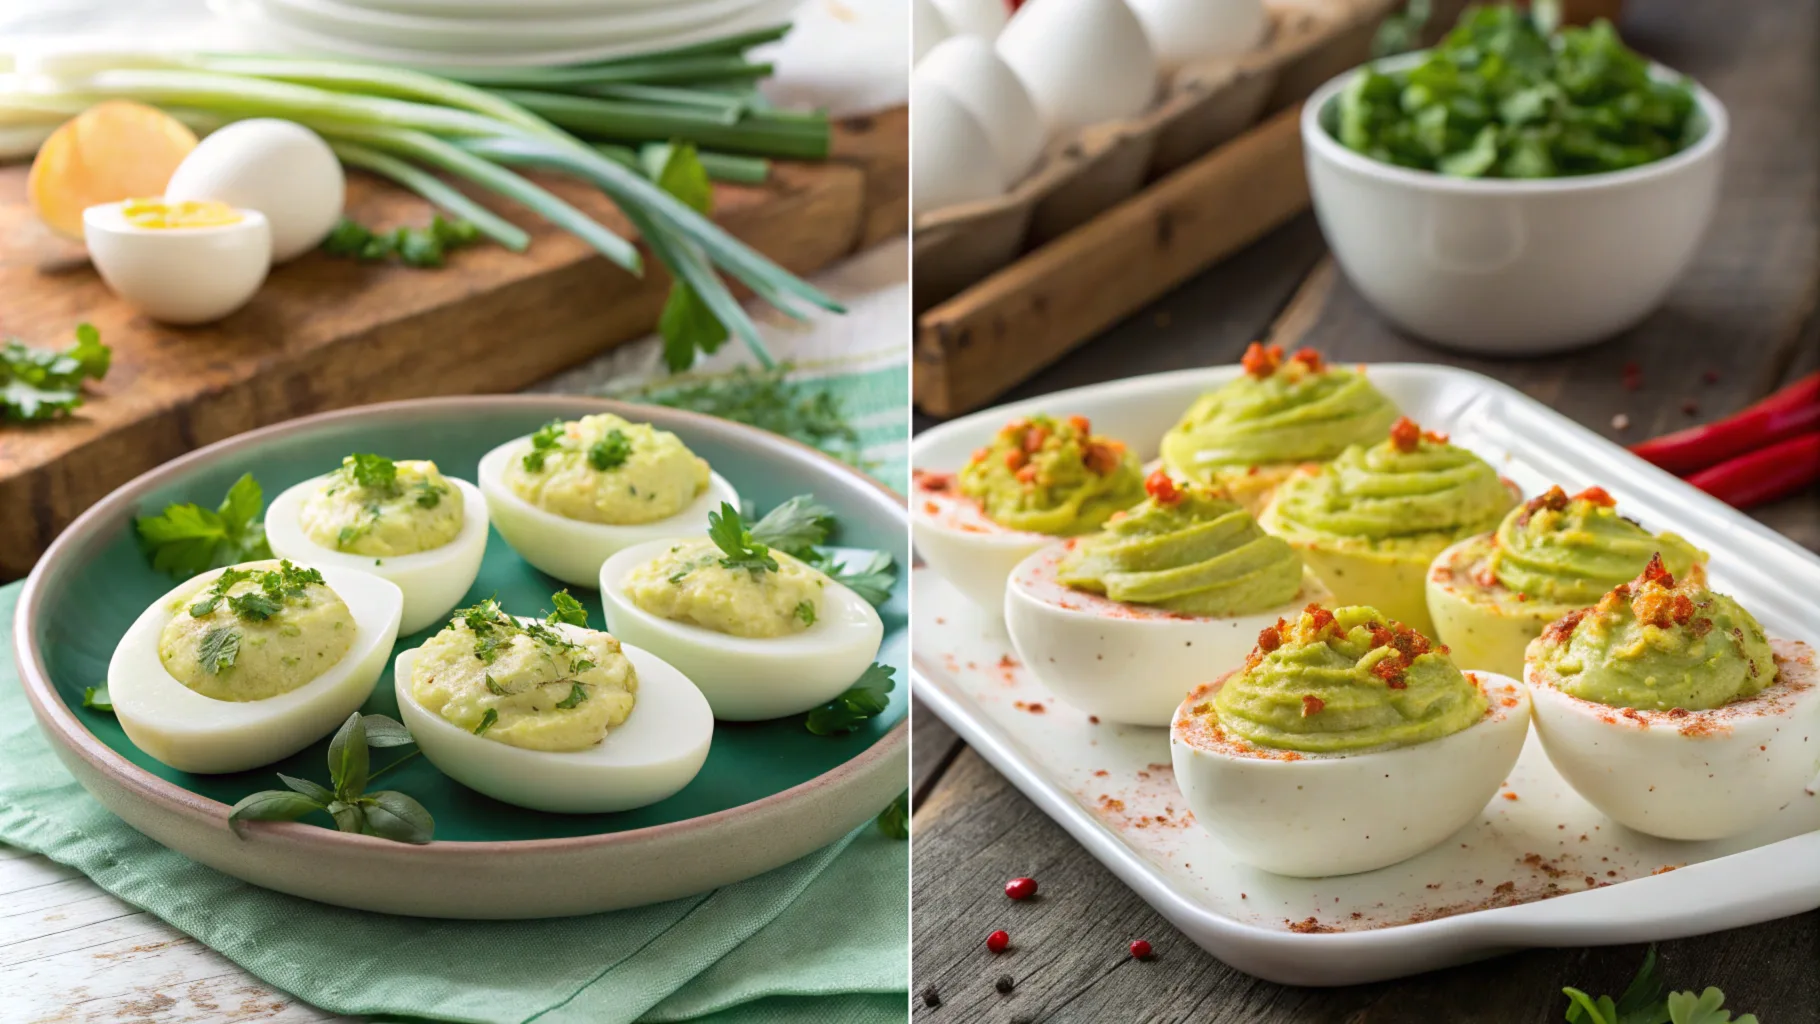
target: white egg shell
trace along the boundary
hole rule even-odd
[[[1009,184],[991,138],[976,116],[938,84],[913,72],[911,86],[911,106],[915,113],[911,123],[912,199],[915,212],[923,213],[955,205],[1002,196]]]
[[[919,62],[936,44],[954,34],[954,30],[932,0],[911,0],[912,12],[912,66]]]
[[[710,750],[714,718],[704,697],[682,673],[653,654],[628,644],[621,648],[637,672],[638,686],[633,710],[599,745],[578,752],[535,751],[479,737],[425,709],[414,697],[409,686],[418,649],[401,652],[395,662],[395,691],[402,719],[423,755],[444,774],[483,794],[516,806],[557,813],[602,813],[629,810],[659,802],[681,790],[698,774]]]
[[[1006,25],[1010,15],[1009,6],[1006,0],[930,0],[954,34],[974,36],[988,42],[996,38]]]
[[[479,488],[486,499],[493,524],[507,544],[535,568],[566,583],[583,587],[597,587],[601,566],[616,552],[634,545],[707,531],[708,515],[725,502],[739,508],[740,498],[730,483],[716,473],[711,473],[708,488],[691,504],[669,518],[645,524],[623,525],[591,523],[559,516],[523,500],[506,485],[503,474],[511,459],[521,458],[531,445],[528,438],[517,438],[494,449],[481,459],[477,472]]]
[[[998,158],[1004,183],[1014,183],[1026,175],[1042,152],[1045,133],[1035,106],[1021,82],[986,40],[974,35],[959,35],[943,41],[931,50],[913,73],[916,78],[933,82],[975,116]]]
[[[1132,117],[1146,109],[1157,94],[1159,79],[1158,61],[1139,21],[1123,0],[1035,0],[1018,9],[997,41],[998,53],[1023,82],[1051,135],[1066,134],[1092,124]]]
[[[608,631],[625,642],[649,649],[680,669],[703,692],[717,719],[728,721],[768,720],[806,712],[828,702],[852,685],[875,659],[883,636],[883,622],[871,604],[847,587],[831,581],[824,589],[822,610],[816,622],[798,634],[772,638],[737,637],[656,616],[636,606],[624,590],[624,580],[633,569],[664,554],[677,540],[666,539],[629,548],[611,557],[601,569],[599,584]]]
[[[324,478],[309,479],[282,492],[268,507],[265,519],[267,539],[275,555],[303,564],[361,570],[391,581],[404,592],[400,633],[408,636],[442,620],[463,600],[478,574],[485,551],[489,528],[487,503],[478,488],[464,480],[447,478],[463,499],[464,523],[456,538],[437,548],[411,554],[382,558],[348,553],[319,545],[304,532],[299,519],[302,507]]]
[[[318,246],[342,216],[345,198],[345,179],[338,159],[325,141],[312,130],[284,119],[258,118],[235,122],[207,136],[178,166],[165,190],[170,200],[214,200],[263,213],[271,226],[271,261],[284,262]]]
[[[1162,69],[1167,72],[1207,59],[1234,56],[1250,51],[1261,42],[1268,28],[1268,18],[1262,0],[1126,0],[1143,27]]]
[[[131,224],[122,212],[123,202],[93,206],[84,211],[84,240],[95,269],[112,291],[152,319],[171,324],[199,324],[221,319],[248,303],[266,278],[271,260],[270,226],[257,210],[242,210],[243,218],[236,223],[209,227],[145,228]]]
[[[1110,722],[1156,727],[1169,726],[1185,695],[1194,687],[1242,664],[1256,643],[1259,632],[1282,618],[1294,618],[1309,602],[1330,603],[1331,595],[1312,573],[1304,571],[1304,586],[1291,601],[1264,611],[1230,617],[1192,617],[1115,601],[1066,587],[1055,579],[1059,559],[1067,552],[1066,543],[1046,546],[1022,561],[1011,573],[1004,609],[1006,628],[1022,663],[1042,685],[1071,706]]]
[[[1820,767],[1820,677],[1812,648],[1796,641],[1771,640],[1780,667],[1777,681],[1755,696],[1718,709],[1686,712],[1623,711],[1570,696],[1554,687],[1532,658],[1526,668],[1537,732],[1551,763],[1579,794],[1612,819],[1639,832],[1675,840],[1714,840],[1744,833],[1803,795]]]
[[[1343,755],[1302,755],[1292,760],[1242,753],[1230,744],[1208,743],[1206,727],[1188,709],[1213,696],[1219,682],[1198,687],[1182,704],[1171,727],[1171,750],[1176,781],[1201,827],[1218,839],[1237,860],[1265,871],[1297,877],[1323,877],[1368,871],[1398,863],[1435,846],[1479,816],[1516,763],[1527,735],[1530,710],[1528,694],[1517,680],[1486,673],[1470,673],[1490,699],[1491,710],[1476,724],[1441,739],[1395,749]]]
[[[358,633],[347,654],[318,677],[288,693],[256,701],[222,701],[194,692],[169,674],[159,657],[159,641],[176,608],[213,582],[222,570],[207,572],[170,591],[139,615],[118,644],[108,666],[107,685],[117,718],[134,745],[161,762],[182,771],[210,774],[249,770],[283,759],[336,730],[369,697],[386,664],[398,632],[403,596],[396,584],[361,571],[318,565],[326,584],[346,603]]]
[[[1006,529],[987,518],[974,503],[949,491],[929,489],[920,479],[914,482],[911,523],[912,542],[919,556],[938,574],[991,617],[1002,615],[1006,602],[1007,583],[1014,569],[1036,551],[1055,542],[1055,537]]]

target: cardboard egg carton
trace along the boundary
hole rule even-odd
[[[1400,7],[1404,0],[1266,0],[1272,26],[1262,46],[1247,54],[1189,66],[1177,72],[1155,104],[1138,118],[1095,125],[1050,146],[1034,170],[1002,197],[917,213],[915,218],[916,308],[927,309],[1142,190],[1147,183],[1210,152],[1255,124],[1266,113],[1300,101],[1326,80],[1368,59],[1371,37],[1384,17]]]

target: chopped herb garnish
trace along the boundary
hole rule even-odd
[[[850,465],[866,470],[860,438],[838,396],[818,383],[791,381],[787,376],[792,367],[787,364],[770,371],[755,371],[743,367],[731,374],[679,387],[662,387],[643,393],[643,400],[670,407],[687,409],[753,426],[805,443]]]
[[[531,436],[532,449],[523,456],[522,463],[524,470],[531,472],[539,472],[543,470],[546,458],[553,452],[561,447],[561,441],[564,435],[564,423],[560,420],[554,420],[542,427]]]
[[[884,552],[872,551],[864,561],[853,567],[842,567],[826,552],[817,552],[817,557],[810,560],[810,564],[851,589],[874,606],[882,604],[888,599],[896,580],[892,556]]]
[[[168,504],[160,515],[137,517],[136,532],[155,569],[181,579],[221,566],[272,558],[259,515],[263,508],[262,488],[251,474],[242,475],[232,486],[216,510],[211,511],[192,504]]]
[[[85,687],[82,707],[112,713],[114,710],[108,690],[105,686],[101,687],[91,687]]]
[[[862,722],[883,712],[889,705],[889,694],[895,689],[894,668],[874,662],[851,687],[829,703],[808,713],[804,724],[809,731],[818,735],[829,735],[851,732],[859,728]]]
[[[1575,987],[1562,989],[1569,1002],[1564,1018],[1571,1024],[1759,1024],[1755,1015],[1745,1014],[1734,1019],[1729,1011],[1723,1009],[1724,995],[1717,987],[1709,987],[1697,994],[1691,991],[1668,993],[1657,972],[1656,950],[1652,945],[1635,977],[1616,1001],[1606,995],[1594,999]]]
[[[797,604],[794,610],[794,615],[803,622],[805,626],[813,625],[816,620],[816,608],[812,601],[805,600]]]
[[[344,459],[344,465],[355,483],[363,488],[392,495],[397,489],[397,468],[394,460],[376,454],[366,453],[356,453]]]
[[[746,569],[756,578],[766,571],[777,572],[780,566],[770,554],[768,546],[755,540],[750,531],[746,529],[739,512],[726,502],[722,502],[719,512],[709,512],[709,537],[724,554],[719,563],[729,569]]]
[[[243,820],[295,821],[317,810],[330,815],[338,829],[413,844],[429,843],[433,838],[434,818],[415,799],[396,791],[364,792],[372,780],[418,755],[416,750],[370,773],[369,749],[402,746],[414,742],[403,724],[381,715],[363,715],[356,710],[334,736],[328,752],[331,786],[278,773],[286,789],[254,793],[235,804],[229,815],[230,828],[239,836]]]
[[[557,703],[555,707],[561,709],[572,709],[588,699],[588,692],[580,682],[572,682],[572,688],[568,697]]]
[[[909,810],[909,792],[905,791],[896,798],[877,816],[876,823],[881,832],[890,838],[898,840],[907,840],[909,836],[910,815]]]
[[[245,621],[263,621],[280,612],[284,601],[303,596],[310,585],[325,583],[321,573],[317,569],[300,567],[285,559],[277,570],[255,571],[229,567],[221,572],[206,593],[206,597],[189,606],[189,613],[194,619],[210,616],[225,597],[231,611]],[[227,599],[228,592],[239,583],[256,580],[261,587],[261,591],[250,591]]]
[[[502,686],[489,674],[484,676],[485,687],[490,693],[496,696],[509,696],[511,693]]]
[[[633,443],[625,433],[617,428],[612,428],[602,440],[595,442],[589,447],[587,455],[589,466],[598,471],[605,472],[618,468],[628,460],[633,450]]]
[[[580,645],[572,642],[545,623],[536,621],[522,622],[504,611],[495,599],[490,598],[473,606],[452,612],[451,626],[465,626],[475,637],[475,657],[485,664],[491,664],[516,635],[527,636],[554,650],[563,651],[580,650]],[[562,591],[561,596],[579,608],[580,603]],[[560,610],[563,606],[553,594],[553,601]]]
[[[98,331],[89,323],[77,325],[75,343],[62,351],[53,351],[27,346],[15,340],[0,342],[0,422],[30,422],[50,420],[66,415],[81,405],[83,382],[104,379],[111,362],[111,348],[100,343]]]
[[[492,708],[487,708],[484,713],[480,722],[473,730],[474,735],[482,735],[498,721],[498,712]]]
[[[214,627],[205,632],[201,640],[198,657],[200,665],[204,672],[211,675],[218,674],[222,669],[232,667],[237,659],[241,637],[238,631],[228,627]]]
[[[430,225],[423,227],[400,227],[390,231],[376,232],[345,216],[323,241],[322,248],[328,255],[353,258],[366,262],[381,262],[394,258],[408,266],[421,269],[442,267],[447,253],[475,243],[480,236],[477,226],[462,220],[451,221],[435,214]]]
[[[228,603],[232,611],[241,618],[250,621],[264,621],[281,610],[282,604],[263,593],[255,592],[248,592],[230,598]]]
[[[445,487],[438,485],[427,479],[419,481],[416,487],[417,492],[415,502],[418,507],[426,509],[434,509],[439,505],[446,491]]]
[[[585,628],[588,622],[586,607],[578,600],[574,598],[564,589],[553,594],[551,599],[555,609],[545,620],[552,625],[562,623]]]

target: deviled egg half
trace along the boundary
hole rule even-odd
[[[1445,434],[1426,432],[1404,416],[1395,422],[1386,441],[1370,446],[1354,445],[1324,466],[1300,469],[1279,486],[1258,519],[1265,530],[1289,541],[1342,605],[1370,605],[1428,635],[1433,632],[1425,591],[1428,567],[1443,550],[1462,539],[1492,530],[1519,499],[1518,491],[1478,455],[1450,443]]]
[[[271,262],[271,227],[262,213],[213,201],[169,201],[159,198],[141,198],[92,206],[83,212],[84,241],[97,272],[112,291],[154,320],[175,324],[200,324],[225,317],[248,302],[266,278]]]
[[[1330,595],[1284,540],[1264,533],[1250,514],[1221,491],[1202,484],[1178,484],[1160,469],[1146,479],[1147,501],[1113,516],[1099,533],[1048,545],[1022,561],[1012,573],[1005,601],[1005,621],[1017,654],[1036,679],[1070,705],[1113,722],[1167,727],[1187,692],[1209,676],[1205,666],[1241,663],[1261,630]]]
[[[1310,607],[1294,620],[1264,630],[1242,667],[1188,694],[1171,725],[1171,748],[1176,780],[1200,824],[1245,864],[1283,875],[1314,877],[1355,873],[1393,865],[1437,845],[1480,814],[1514,766],[1528,733],[1529,698],[1519,681],[1485,673],[1462,673],[1428,638],[1368,607]]]
[[[400,653],[395,663],[395,688],[402,719],[422,753],[444,774],[479,792],[517,806],[559,813],[601,813],[647,806],[675,794],[693,779],[707,758],[714,724],[706,700],[682,673],[654,655],[585,626],[585,613],[564,593],[554,600],[560,610],[546,620],[513,617],[492,600],[455,612],[448,625],[418,648]]]
[[[1285,359],[1281,346],[1253,343],[1241,359],[1242,375],[1199,398],[1163,438],[1160,448],[1164,468],[1178,479],[1216,484],[1255,515],[1278,486],[1303,464],[1328,462],[1353,445],[1372,445],[1384,439],[1399,415],[1396,406],[1366,378],[1363,369],[1328,365],[1317,351],[1304,347]]]
[[[364,572],[338,567],[302,567],[285,559],[246,563],[205,573],[173,589],[144,611],[127,630],[110,659],[107,681],[116,716],[129,738],[144,752],[172,768],[195,773],[239,772],[281,760],[332,732],[366,701],[383,670],[398,631],[403,597],[396,584]]]
[[[599,584],[608,628],[617,636],[651,650],[682,670],[703,692],[716,718],[733,721],[772,719],[805,712],[833,700],[856,681],[877,656],[884,626],[874,607],[856,592],[790,555],[755,541],[732,506],[725,505],[711,517],[709,537],[656,541],[619,551],[602,566]]]
[[[339,469],[284,490],[270,505],[265,521],[268,542],[276,555],[309,564],[362,570],[397,583],[405,598],[399,632],[409,635],[441,621],[461,602],[477,576],[487,542],[489,518],[485,499],[472,483],[443,476],[433,461],[394,460],[374,454],[347,455]]]
[[[1608,590],[1637,576],[1658,552],[1671,573],[1703,583],[1705,554],[1672,532],[1655,535],[1616,513],[1616,501],[1603,488],[1592,487],[1570,497],[1558,486],[1510,511],[1494,531],[1453,544],[1434,559],[1428,570],[1426,596],[1437,639],[1449,646],[1457,665],[1520,678],[1523,673],[1525,649],[1549,623],[1598,601]]]
[[[565,583],[595,587],[601,566],[615,553],[627,547],[705,530],[708,513],[723,503],[739,504],[734,488],[684,445],[675,434],[604,412],[572,421],[554,421],[531,435],[513,440],[490,451],[479,463],[478,482],[490,510],[493,524],[511,548],[533,566]]]
[[[1094,532],[1114,514],[1144,499],[1143,476],[1137,457],[1120,441],[1093,434],[1085,416],[1058,418],[1037,414],[1012,420],[957,473],[916,471],[913,483],[912,534],[915,547],[931,567],[973,602],[995,614],[1003,608],[1007,581],[1013,569],[1030,554],[1058,538]]]
[[[1811,646],[1796,641],[1770,640],[1755,618],[1732,598],[1714,592],[1691,576],[1678,581],[1656,557],[1635,580],[1615,588],[1592,606],[1556,620],[1528,647],[1525,678],[1534,702],[1537,732],[1552,764],[1583,797],[1612,819],[1639,832],[1676,840],[1718,839],[1747,831],[1799,797],[1815,774],[1820,747],[1820,680]]]

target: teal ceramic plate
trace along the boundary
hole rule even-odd
[[[435,398],[371,406],[295,420],[203,448],[128,483],[86,512],[54,543],[26,582],[15,627],[15,646],[28,698],[58,754],[89,791],[133,826],[182,853],[254,883],[330,903],[407,914],[455,917],[539,917],[593,912],[678,898],[761,873],[819,848],[875,814],[907,785],[908,687],[901,684],[887,713],[844,737],[818,737],[804,730],[801,716],[764,723],[717,723],[708,762],[686,789],[654,806],[624,813],[574,816],[539,813],[495,801],[455,783],[419,757],[388,776],[387,786],[418,797],[436,819],[436,842],[414,847],[302,823],[257,825],[241,840],[226,827],[227,808],[244,795],[279,784],[274,772],[324,780],[327,739],[268,767],[232,775],[202,776],[172,770],[138,751],[110,715],[81,707],[84,687],[100,684],[116,643],[137,614],[174,584],[151,568],[135,542],[131,518],[174,501],[213,504],[242,472],[253,472],[268,496],[333,467],[352,450],[433,459],[445,473],[472,481],[483,453],[550,420],[608,410],[673,431],[761,510],[800,493],[812,493],[841,517],[840,545],[885,550],[908,564],[903,500],[852,469],[794,442],[733,423],[675,410],[564,396]],[[529,567],[494,533],[469,601],[495,594],[509,611],[534,615],[561,585]],[[887,630],[879,660],[905,673],[907,590],[902,578],[881,613]],[[389,667],[364,710],[398,716]],[[579,591],[596,625],[601,621],[597,594]],[[397,650],[418,646],[436,627],[399,640]],[[487,899],[474,898],[483,878]]]

